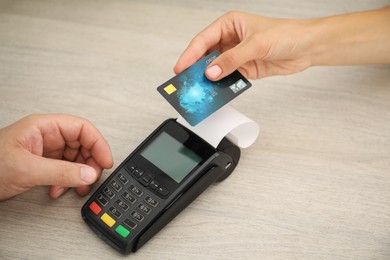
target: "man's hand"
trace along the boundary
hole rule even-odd
[[[99,179],[103,169],[111,168],[113,164],[112,155],[108,144],[98,130],[88,121],[84,119],[67,115],[30,115],[7,127],[0,129],[0,200],[4,200],[24,192],[37,185],[51,185],[49,193],[51,197],[56,198],[63,194],[70,187],[74,187],[81,196],[89,192],[90,185]]]

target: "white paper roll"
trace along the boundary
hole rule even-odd
[[[179,116],[177,122],[186,127],[201,137],[210,144],[216,148],[221,141],[225,136],[234,144],[241,148],[246,148],[253,144],[257,138],[259,133],[259,128],[258,124],[228,105],[226,105],[195,126],[191,126],[183,117]]]

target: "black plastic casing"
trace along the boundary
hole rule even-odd
[[[214,148],[194,133],[180,124],[174,119],[169,119],[164,122],[151,134],[124,160],[95,192],[82,207],[81,214],[84,220],[96,234],[118,251],[124,254],[135,252],[140,248],[191,203],[195,199],[213,183],[221,181],[225,179],[232,173],[239,161],[240,155],[240,149],[229,141],[228,139],[224,138],[216,149]],[[165,198],[158,198],[159,208],[149,215],[130,238],[124,239],[115,233],[113,229],[106,226],[100,219],[102,213],[97,216],[90,211],[89,206],[96,198],[100,194],[102,194],[102,189],[108,185],[120,173],[125,172],[126,166],[133,158],[137,157],[144,147],[150,144],[154,137],[166,128],[170,128],[172,133],[184,131],[192,137],[197,143],[201,142],[208,151],[207,156],[200,165],[195,168],[180,184],[175,191],[174,191]],[[138,185],[147,194],[153,194],[145,187]],[[129,173],[129,181],[137,182],[136,178],[132,178]]]

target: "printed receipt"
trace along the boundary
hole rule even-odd
[[[234,144],[241,148],[246,148],[253,144],[257,138],[259,133],[259,128],[258,124],[228,105],[226,105],[195,126],[191,126],[183,117],[179,116],[177,122],[186,127],[201,137],[210,144],[216,148],[220,142],[224,137],[228,138]]]

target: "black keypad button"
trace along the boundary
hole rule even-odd
[[[148,186],[151,181],[153,180],[154,176],[150,174],[144,174],[139,181],[140,181],[141,184],[145,186]]]
[[[100,203],[102,206],[106,206],[108,202],[105,197],[101,194],[100,193],[97,197],[97,199]]]
[[[129,219],[125,219],[124,224],[130,228],[131,229],[135,229],[137,225],[137,224],[132,221]]]
[[[127,211],[129,208],[129,207],[125,202],[120,199],[119,198],[116,202],[116,203],[123,211]]]
[[[112,191],[107,187],[105,187],[103,191],[104,191],[105,194],[111,199],[115,197],[115,193]]]
[[[132,171],[132,173],[136,178],[140,178],[144,173],[144,171],[142,169],[138,168],[136,168],[136,169]]]
[[[156,190],[159,195],[160,193],[160,195],[165,197],[166,196],[169,194],[169,190],[162,186],[158,187],[160,188],[156,188],[158,189]]]
[[[133,184],[132,183],[129,187],[129,190],[139,197],[142,196],[143,192],[136,186]]]
[[[128,164],[130,165],[126,165],[126,168],[131,174],[136,168],[137,167],[133,164]]]
[[[128,179],[121,173],[118,174],[118,178],[123,184],[127,184],[128,183]]]
[[[132,211],[130,215],[132,217],[139,222],[142,222],[144,218],[144,216],[139,213],[135,211]]]
[[[118,192],[122,189],[122,187],[116,180],[112,180],[111,182],[111,186]]]
[[[156,190],[159,186],[159,183],[157,182],[158,181],[152,180],[149,185],[149,186],[152,190]]]
[[[119,219],[122,215],[122,213],[114,207],[113,206],[109,208],[109,212],[111,212],[115,217]]]
[[[158,201],[157,201],[151,197],[150,196],[146,196],[144,200],[145,202],[153,207],[155,207],[159,204]]]
[[[151,209],[145,205],[141,203],[142,204],[139,204],[137,208],[141,211],[146,214],[149,214],[151,211]]]
[[[122,197],[132,204],[133,204],[135,203],[137,199],[129,193],[130,192],[125,191],[122,196]]]

